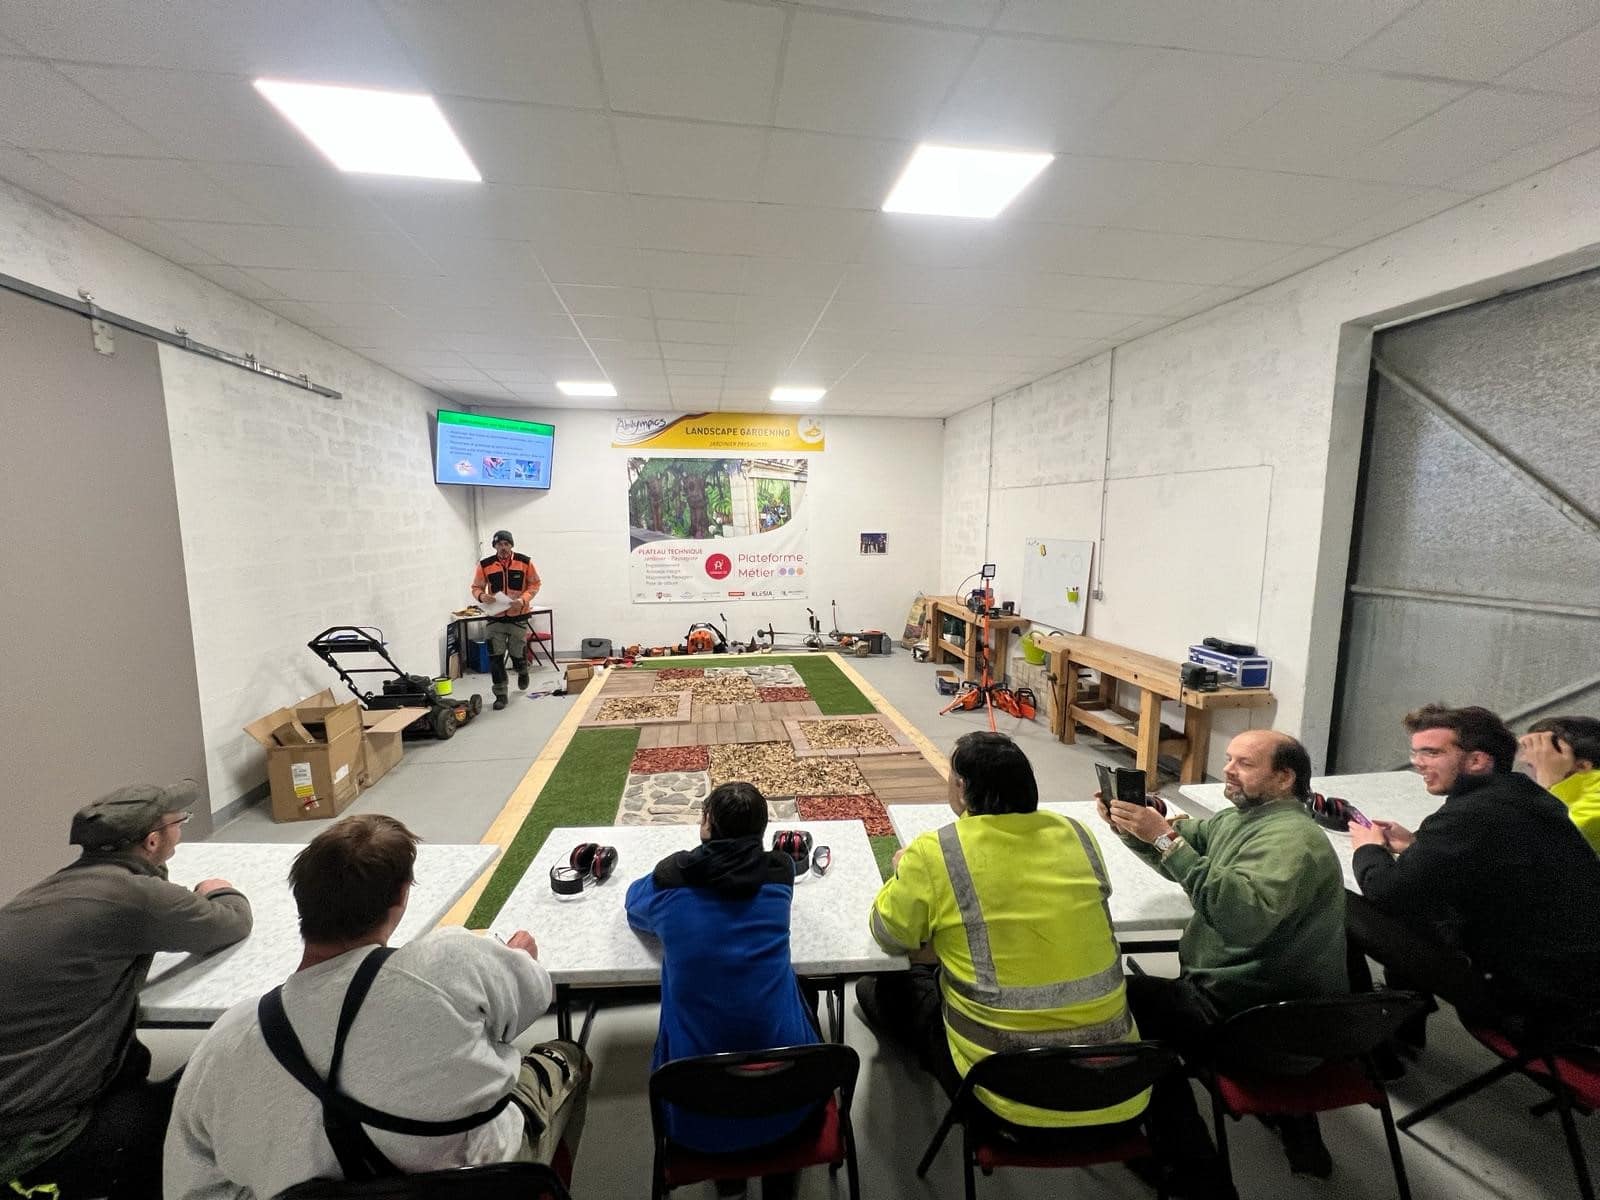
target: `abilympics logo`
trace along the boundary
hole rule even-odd
[[[732,563],[727,555],[720,553],[715,553],[708,556],[705,561],[705,570],[709,577],[719,580],[724,579],[730,575],[732,570]]]

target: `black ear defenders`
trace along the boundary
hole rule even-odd
[[[787,855],[795,862],[796,875],[803,874],[810,869],[813,844],[813,839],[811,833],[801,830],[780,830],[773,833],[773,850]]]
[[[574,895],[580,893],[587,879],[599,884],[613,874],[619,860],[618,852],[615,847],[590,842],[577,845],[571,852],[566,866],[557,865],[551,868],[550,879],[552,890],[559,895]]]

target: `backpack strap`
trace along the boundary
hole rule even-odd
[[[342,1004],[328,1079],[324,1081],[311,1065],[283,1007],[280,985],[262,997],[258,1005],[258,1017],[266,1044],[281,1066],[322,1103],[324,1129],[347,1180],[370,1179],[401,1174],[373,1144],[363,1126],[413,1136],[444,1136],[465,1132],[494,1120],[512,1100],[509,1094],[486,1110],[448,1121],[429,1121],[400,1117],[369,1106],[338,1090],[338,1075],[349,1031],[383,962],[395,952],[393,948],[381,947],[370,952],[358,967]]]

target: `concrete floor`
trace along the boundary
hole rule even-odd
[[[401,765],[354,808],[390,812],[434,842],[477,841],[572,703],[562,697],[515,699],[505,712],[489,712],[448,742],[411,744]],[[1420,1200],[1516,1200],[1577,1195],[1557,1121],[1526,1114],[1542,1093],[1525,1081],[1510,1079],[1401,1138],[1413,1191]],[[865,1198],[960,1195],[957,1142],[948,1143],[925,1183],[914,1178],[914,1166],[944,1109],[935,1085],[892,1049],[881,1050],[852,1003],[847,1039],[863,1058],[854,1111]],[[651,1148],[645,1088],[656,1020],[656,1007],[642,1004],[602,1010],[588,1044],[597,1064],[587,1128],[578,1158],[573,1192],[578,1198],[648,1196]],[[1324,1115],[1324,1136],[1337,1165],[1327,1182],[1291,1177],[1273,1135],[1252,1121],[1231,1127],[1230,1139],[1240,1192],[1245,1197],[1381,1197],[1395,1195],[1378,1115],[1364,1108]],[[988,726],[982,713],[939,716],[931,669],[897,648],[889,657],[850,661],[902,714],[947,752],[961,732]],[[1465,1035],[1448,1011],[1432,1018],[1428,1051],[1391,1090],[1400,1114],[1493,1064],[1492,1058]],[[1052,740],[1047,727],[1001,716],[997,724],[1026,748],[1040,781],[1042,800],[1085,799],[1095,790],[1095,760],[1127,762],[1121,750],[1097,751],[1089,742],[1070,748]],[[1010,1199],[1061,1197],[1144,1199],[1152,1193],[1121,1167],[1104,1167],[1067,1173],[1012,1171],[979,1182],[981,1196]],[[257,808],[217,831],[216,840],[308,841],[321,823],[274,824]],[[191,1052],[198,1034],[147,1030],[158,1071],[176,1069]],[[800,1193],[807,1200],[845,1194],[820,1168],[803,1175]],[[1593,1162],[1600,1167],[1600,1122],[1590,1119],[1580,1124]],[[1140,961],[1151,974],[1175,973],[1173,956],[1146,956]],[[527,1042],[554,1036],[554,1018],[546,1016],[524,1035]],[[709,1184],[676,1194],[710,1198]],[[468,677],[474,683],[488,694],[487,677]]]

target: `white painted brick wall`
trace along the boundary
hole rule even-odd
[[[184,325],[195,339],[244,354],[343,392],[335,401],[164,346],[160,352],[183,537],[212,806],[221,807],[265,780],[264,758],[240,726],[337,679],[304,645],[315,633],[337,621],[382,625],[403,667],[428,674],[438,670],[444,615],[457,604],[473,567],[474,544],[467,496],[433,485],[428,414],[439,402],[430,392],[173,264],[11,186],[0,183],[0,271],[70,296],[87,287],[102,306],[162,328]]]
[[[1600,154],[1594,151],[1116,350],[1110,428],[1108,521],[1119,533],[1106,547],[1107,599],[1090,609],[1090,630],[1151,652],[1180,657],[1192,614],[1215,613],[1219,596],[1247,628],[1259,606],[1258,642],[1273,659],[1277,708],[1256,719],[1299,734],[1319,763],[1326,748],[1349,537],[1366,368],[1361,333],[1370,326],[1595,266],[1600,258]],[[957,483],[972,478],[974,433],[995,420],[997,486],[1005,447],[1025,479],[1048,478],[1050,460],[1093,462],[1103,447],[1091,421],[1061,427],[1040,382],[970,409],[947,422],[945,565],[977,559],[983,508]],[[1042,484],[1038,492],[994,493],[989,556],[1000,559],[994,536],[1014,537],[1031,500],[1046,520],[1054,503],[1087,504],[1081,493],[1052,493]],[[1212,764],[1229,734],[1248,718],[1229,714],[1218,718]],[[1053,444],[1025,445],[1030,421],[1053,428]],[[1118,581],[1118,565],[1132,559],[1143,567]],[[1210,536],[1195,536],[1197,514]]]
[[[811,597],[807,600],[729,602],[725,607],[735,637],[744,639],[769,622],[781,630],[804,630],[806,605],[815,609],[825,631],[832,627],[829,602],[836,599],[842,628],[875,627],[898,637],[914,594],[933,588],[939,574],[942,432],[940,421],[827,416],[827,449],[811,457],[806,503],[810,508]],[[551,422],[556,426],[552,487],[547,493],[484,490],[480,499],[481,538],[506,527],[535,562],[544,581],[539,600],[555,609],[558,648],[570,651],[585,635],[660,644],[680,642],[691,623],[717,619],[715,606],[687,603],[633,604],[628,577],[627,548],[626,462],[630,452],[611,448],[615,412],[516,409],[495,414]],[[859,554],[860,532],[888,532],[889,552],[883,556]]]
[[[944,428],[944,467],[942,485],[943,518],[941,568],[936,590],[943,595],[951,592],[984,562],[990,502],[989,488],[992,405],[984,403],[946,420]]]

